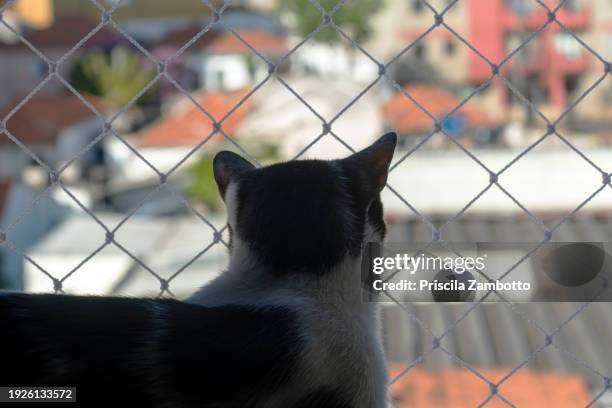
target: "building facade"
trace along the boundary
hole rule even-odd
[[[439,12],[449,7],[444,14],[444,23],[467,41],[469,47],[443,25],[434,28],[423,36],[434,24],[435,13],[421,0],[387,2],[386,8],[374,20],[375,34],[369,47],[378,50],[384,58],[390,59],[411,43],[417,41],[405,55],[428,63],[444,81],[464,91],[465,96],[491,77],[492,68],[478,53],[497,65],[511,55],[500,71],[522,94],[535,103],[544,114],[553,119],[604,74],[604,63],[561,27],[561,24],[576,35],[604,59],[609,61],[612,50],[612,2],[596,0],[566,1],[555,14],[560,24],[553,22],[539,32],[548,19],[548,11],[536,2],[529,0],[460,0],[454,3],[448,0],[433,0],[428,2]],[[476,95],[495,117],[503,119],[522,117],[526,114],[525,105],[518,100],[501,80],[495,79],[490,85]],[[601,121],[609,116],[611,85],[604,81],[574,109],[575,115]],[[558,1],[543,0],[552,11],[557,7]]]

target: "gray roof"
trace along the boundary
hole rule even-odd
[[[467,364],[475,368],[513,368],[525,363],[530,355],[546,343],[546,334],[553,334],[559,326],[564,325],[553,337],[553,343],[534,356],[524,367],[539,370],[551,370],[578,373],[584,378],[593,394],[600,392],[605,384],[598,372],[609,378],[612,374],[612,303],[591,303],[567,323],[571,315],[586,304],[580,303],[518,303],[513,306],[505,303],[484,303],[477,306],[461,322],[454,324],[470,308],[470,303],[403,303],[399,306],[387,299],[383,309],[384,338],[388,359],[409,365],[425,355],[421,365],[434,369]],[[543,229],[526,217],[468,216],[454,222],[441,234],[446,240],[456,242],[539,242],[544,238]],[[607,242],[612,240],[612,218],[593,215],[567,221],[552,237],[559,241],[588,241]],[[431,228],[421,220],[408,220],[389,226],[388,242],[430,242],[432,237]],[[434,336],[439,336],[448,329],[448,334],[441,339],[441,346],[457,357],[451,357],[439,349],[432,351]],[[544,217],[545,223],[551,226],[561,217]],[[444,222],[444,218],[432,219],[437,226]]]
[[[506,368],[511,369],[527,362],[524,367],[537,370],[571,372],[582,376],[594,394],[604,387],[603,379],[596,371],[608,376],[612,373],[612,303],[593,303],[588,306],[553,336],[553,343],[527,361],[531,354],[546,344],[546,334],[538,329],[534,322],[550,334],[583,305],[579,303],[528,303],[515,305],[515,311],[510,305],[501,303],[484,303],[479,305],[460,322],[455,324],[469,308],[470,304],[432,303],[402,304],[403,308],[394,304],[386,304],[383,308],[383,330],[388,360],[410,364],[425,355],[421,365],[432,370],[454,366],[461,366],[462,362],[476,369]],[[458,358],[461,362],[451,357],[439,349],[432,351],[434,336],[440,336],[447,328],[451,328],[441,341],[441,346]]]
[[[537,215],[543,220],[544,226],[524,214],[492,214],[488,215],[474,214],[465,215],[456,220],[449,222],[441,231],[441,236],[445,241],[462,243],[488,242],[535,243],[542,241],[545,237],[545,228],[552,228],[564,217],[565,213]],[[612,218],[609,214],[601,213],[585,213],[577,217],[570,218],[554,231],[551,241],[560,242],[605,242],[612,241]],[[432,228],[425,220],[415,218],[407,220],[402,220],[389,225],[387,238],[387,242],[430,242],[433,236]],[[427,217],[437,229],[441,227],[453,216],[445,216]]]

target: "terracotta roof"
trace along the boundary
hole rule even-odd
[[[60,47],[68,49],[73,46],[93,29],[97,26],[98,22],[86,16],[80,15],[63,15],[57,17],[51,26],[41,30],[34,30],[23,32],[24,37],[37,48],[54,47]],[[120,34],[107,27],[103,27],[85,42],[84,46],[104,45],[113,44],[120,42],[128,42]],[[25,47],[25,44],[20,41],[14,44],[2,44],[5,46],[10,46]]]
[[[286,52],[287,48],[285,38],[281,36],[271,34],[263,31],[244,30],[238,32],[242,39],[260,53],[269,54]],[[251,52],[248,48],[237,36],[230,32],[225,32],[213,40],[206,49],[208,52],[217,53],[238,53]]]
[[[432,131],[433,125],[432,119],[407,97],[402,93],[398,91],[384,104],[383,115],[388,125],[401,133],[415,133]],[[461,103],[462,99],[447,89],[438,86],[426,84],[409,84],[404,87],[407,93],[411,95],[420,105],[436,118],[441,118]],[[456,113],[467,120],[467,127],[486,126],[494,123],[484,110],[473,102],[469,101]]]
[[[409,371],[391,386],[391,393],[399,408],[451,407],[458,408],[479,406],[492,393],[489,385],[470,371],[460,368],[449,368],[438,371],[428,371],[418,368]],[[523,368],[515,373],[500,385],[498,390],[501,395],[515,406],[529,408],[544,407],[567,408],[587,405],[592,398],[580,376],[574,374],[555,372],[538,372]],[[491,381],[500,381],[510,370],[478,370],[482,375]],[[507,407],[506,403],[494,396],[485,406],[490,407]],[[399,374],[403,367],[397,366],[391,368],[391,376]]]
[[[81,100],[71,93],[60,95],[43,95],[37,94],[21,107],[6,123],[6,128],[23,143],[42,143],[54,141],[63,129],[94,116],[94,114]],[[93,96],[84,96],[98,111],[104,112],[105,108],[101,100]],[[0,118],[4,118],[21,99],[11,102],[0,114]],[[0,144],[12,142],[3,134],[0,138]]]
[[[202,141],[209,135],[213,128],[213,123],[210,118],[189,100],[184,100],[171,111],[166,114],[152,124],[141,131],[135,137],[135,143],[141,146],[178,146],[185,145],[192,146]],[[241,90],[236,92],[204,92],[194,96],[195,100],[217,120],[219,120],[236,105],[244,94]],[[225,133],[231,135],[235,130],[237,125],[244,117],[249,108],[249,104],[247,100],[240,108],[235,111],[223,122],[222,127]],[[211,141],[217,141],[223,139],[222,135],[216,134]]]
[[[253,53],[236,35],[229,31],[211,31],[202,35],[191,47],[207,53],[224,54],[234,54]],[[251,45],[254,49],[263,54],[279,54],[287,52],[287,45],[285,36],[264,31],[249,29],[235,30],[245,42]],[[177,47],[181,47],[194,37],[202,28],[200,27],[190,27],[185,29],[173,32],[158,45],[169,45]]]
[[[9,192],[11,183],[10,180],[0,180],[0,219],[2,218],[5,202]]]
[[[185,28],[177,30],[171,32],[155,45],[158,46],[170,46],[178,48],[182,47],[199,33],[204,28],[199,26],[190,26]],[[208,31],[199,37],[193,45],[189,46],[196,49],[200,49],[207,46],[213,39],[220,35],[220,32],[216,31]]]

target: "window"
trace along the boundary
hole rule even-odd
[[[224,89],[225,87],[225,79],[224,72],[221,70],[219,70],[215,72],[215,80],[217,89]]]
[[[424,6],[421,0],[412,0],[412,9],[414,13],[420,13],[423,11],[424,7]]]
[[[569,59],[576,59],[580,56],[580,52],[581,48],[579,43],[568,33],[564,32],[560,32],[555,34],[554,41],[554,46],[556,51],[560,54]]]
[[[444,46],[444,51],[447,56],[451,56],[455,54],[456,48],[456,43],[451,39],[449,39],[445,41]]]
[[[580,1],[576,0],[566,0],[563,6],[565,9],[572,13],[578,12],[580,9]]]
[[[516,13],[520,15],[525,15],[529,13],[531,11],[532,5],[531,3],[525,0],[504,0],[505,5]]]
[[[424,57],[425,52],[425,48],[424,45],[419,43],[414,46],[414,54],[417,59],[422,60]]]

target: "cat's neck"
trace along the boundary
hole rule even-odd
[[[216,306],[230,304],[273,305],[277,304],[298,305],[304,302],[334,302],[350,304],[357,306],[365,301],[363,288],[361,283],[360,258],[347,258],[330,271],[303,271],[297,272],[285,271],[280,275],[265,268],[250,258],[241,258],[231,257],[228,270],[188,298],[187,302],[208,306]]]

